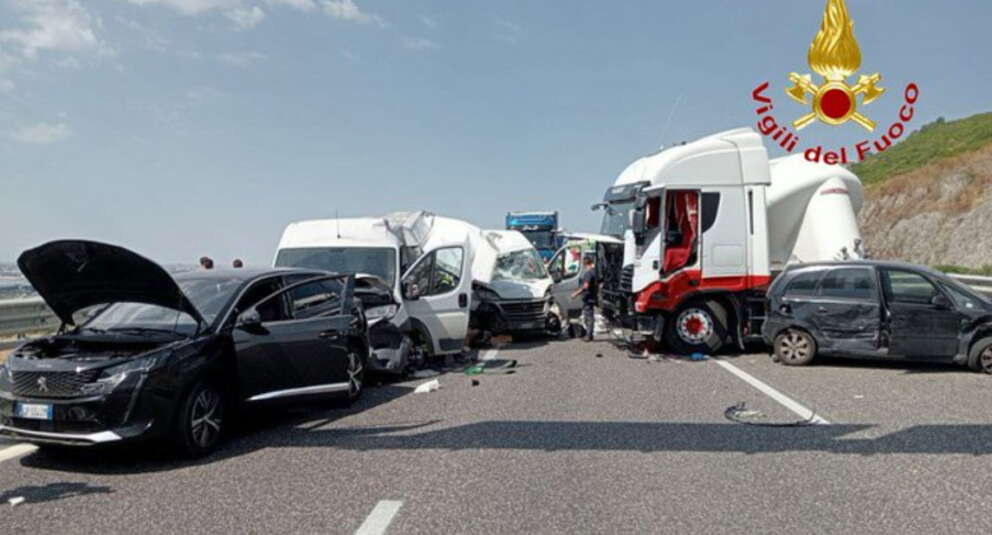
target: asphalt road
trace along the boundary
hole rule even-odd
[[[638,361],[600,341],[517,344],[501,349],[495,358],[519,360],[515,373],[487,372],[475,387],[464,374],[441,375],[442,390],[428,394],[412,393],[419,380],[371,388],[360,402],[347,409],[312,406],[260,413],[216,455],[194,463],[179,461],[162,452],[88,452],[72,455],[39,452],[0,463],[0,533],[195,532],[268,532],[349,533],[388,525],[387,533],[743,533],[980,533],[992,531],[989,455],[992,451],[992,378],[951,367],[827,362],[804,369],[772,364],[764,354],[722,359],[822,417],[830,424],[787,428],[755,427],[727,421],[723,410],[740,400],[765,414],[764,422],[788,422],[801,418],[715,361]],[[26,501],[14,508],[5,501],[18,495]]]

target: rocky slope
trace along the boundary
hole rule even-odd
[[[992,265],[992,142],[975,150],[949,157],[936,159],[919,168],[892,176],[867,187],[865,204],[860,216],[861,229],[869,254],[874,258],[897,259],[931,265],[951,265],[975,268]]]

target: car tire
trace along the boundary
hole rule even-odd
[[[775,337],[773,345],[774,355],[778,362],[790,366],[803,366],[808,365],[815,359],[817,348],[816,342],[810,334],[802,330],[790,328],[783,331]]]
[[[725,307],[720,303],[714,300],[702,301],[698,300],[681,305],[669,319],[665,329],[665,337],[668,344],[674,351],[682,354],[701,353],[709,355],[716,354],[723,348],[728,333],[727,313]]]
[[[349,405],[360,398],[365,388],[365,379],[367,364],[367,358],[362,356],[360,350],[352,349],[348,355],[347,371],[348,377],[348,388],[346,401]]]
[[[983,338],[972,344],[969,354],[968,365],[972,370],[989,374],[992,374],[992,337],[988,338]]]
[[[175,437],[177,445],[181,453],[190,458],[202,457],[214,451],[221,443],[226,432],[225,419],[226,401],[222,391],[209,381],[204,380],[197,383],[182,397],[176,422]]]

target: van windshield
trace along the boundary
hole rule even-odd
[[[396,275],[396,252],[393,248],[379,247],[309,247],[305,248],[288,248],[280,250],[275,263],[275,267],[287,267],[316,269],[339,273],[363,273],[375,275],[391,286],[395,285]]]
[[[535,249],[527,249],[501,255],[497,258],[492,280],[533,280],[548,277],[543,261]]]

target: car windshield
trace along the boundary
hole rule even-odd
[[[492,280],[533,280],[548,277],[543,261],[535,249],[526,249],[501,255],[497,258]]]
[[[941,277],[940,282],[951,296],[955,303],[960,307],[968,309],[985,308],[992,304],[992,300],[985,296],[974,291],[965,285],[955,280],[948,277]]]
[[[538,249],[555,249],[554,236],[553,232],[549,230],[543,231],[529,231],[523,232],[524,236]]]
[[[396,274],[396,253],[394,249],[383,247],[341,247],[337,248],[289,248],[280,250],[275,263],[276,267],[290,267],[316,269],[339,273],[364,273],[377,276],[391,286],[395,284]]]
[[[601,227],[601,234],[623,238],[624,232],[629,228],[629,212],[634,206],[634,201],[627,202],[610,203],[605,209]]]
[[[188,314],[175,309],[150,304],[129,302],[120,302],[111,304],[98,311],[96,315],[84,324],[84,328],[110,331],[117,330],[157,330],[175,332],[182,334],[191,334],[196,331],[196,320]],[[209,325],[224,308],[243,281],[237,278],[202,277],[204,278],[186,278],[176,281],[182,291]]]

